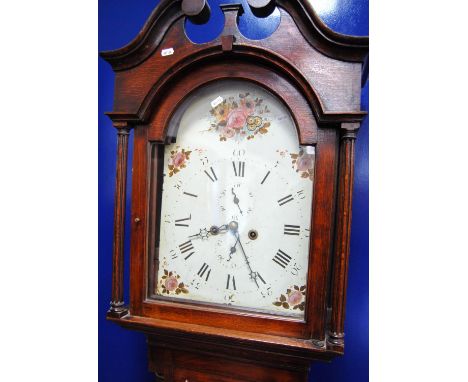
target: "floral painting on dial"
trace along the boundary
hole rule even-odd
[[[211,118],[211,126],[209,130],[214,130],[219,133],[220,141],[225,141],[228,139],[252,139],[258,134],[266,134],[271,124],[266,116],[270,113],[268,106],[263,104],[263,99],[257,97],[253,98],[248,92],[243,94],[239,94],[238,97],[229,97],[225,99],[218,105],[210,110]]]
[[[164,269],[164,273],[160,281],[160,286],[162,294],[168,294],[166,295],[174,294],[178,295],[181,293],[188,294],[189,291],[183,282],[180,282],[180,276],[174,272]]]
[[[298,309],[304,312],[305,306],[305,295],[306,285],[299,287],[295,285],[291,288],[287,289],[286,294],[282,294],[274,303],[273,301],[273,305],[287,309],[291,309],[295,310]]]
[[[168,163],[169,177],[171,177],[182,169],[186,167],[186,163],[190,158],[191,151],[185,151],[185,149],[180,149],[178,145],[174,150],[171,151],[171,155]]]
[[[311,153],[306,153],[302,148],[298,154],[290,153],[292,161],[293,168],[295,168],[296,172],[300,173],[302,178],[308,178],[313,182],[314,174],[314,162],[315,156]]]

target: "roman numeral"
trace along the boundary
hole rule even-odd
[[[173,259],[174,259],[178,258],[178,254],[173,250],[170,251],[171,257]]]
[[[244,177],[245,166],[245,162],[240,162],[242,161],[237,162],[237,166],[236,167],[236,162],[233,161],[232,163],[233,165],[234,173],[236,177]]]
[[[292,194],[288,195],[278,200],[279,205],[281,206],[293,200],[294,199],[292,195],[290,195]]]
[[[185,253],[191,250],[194,250],[194,248],[191,242],[191,240],[188,241],[179,245],[179,250],[180,248],[181,253]]]
[[[282,267],[285,268],[289,263],[291,261],[291,257],[284,252],[283,252],[280,248],[277,253],[272,260]]]
[[[284,227],[284,234],[287,235],[299,235],[300,233],[300,226],[296,225],[291,225],[285,224]]]
[[[204,262],[202,266],[200,269],[197,273],[197,275],[201,278],[203,278],[204,274],[206,273],[206,275],[205,281],[208,281],[211,271],[210,266],[205,263]],[[208,271],[207,274],[206,271],[207,271]]]
[[[261,182],[261,184],[263,184],[269,175],[270,173],[270,171],[268,171],[265,176]]]
[[[195,252],[191,252],[183,259],[186,260],[191,257],[194,253]]]
[[[183,192],[183,194],[193,197],[197,198],[198,196],[199,195],[191,194],[193,193]]]
[[[191,219],[191,213],[188,218],[186,218],[175,220],[175,226],[178,226],[189,227],[189,225],[181,222],[192,220]]]
[[[232,284],[232,289],[235,290],[236,290],[236,287],[235,278],[233,274],[232,278],[230,274],[228,274],[227,279],[226,289],[230,289],[230,285]]]
[[[190,240],[186,242],[179,245],[179,248],[182,254],[183,254],[190,251],[184,259],[185,260],[186,260],[191,256],[194,254],[194,248]]]
[[[214,181],[218,180],[214,171],[212,167],[210,167],[210,168],[212,175],[212,176],[205,170],[204,169],[205,174],[209,177],[212,182],[216,182]]]

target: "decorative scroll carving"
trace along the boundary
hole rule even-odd
[[[332,285],[331,315],[327,341],[334,345],[344,345],[344,329],[345,307],[348,267],[351,223],[352,201],[352,192],[354,173],[354,163],[355,141],[359,125],[358,123],[343,123],[341,132],[340,153],[338,179],[338,193],[336,218],[336,230]]]
[[[159,48],[167,30],[181,18],[186,16],[195,23],[204,22],[206,12],[210,13],[207,0],[161,0],[158,4],[137,36],[127,45],[117,50],[101,52],[101,56],[112,65],[114,71],[126,70],[139,65],[149,57],[153,52]],[[295,19],[297,26],[308,42],[316,49],[327,56],[340,60],[352,62],[362,62],[367,58],[369,41],[368,37],[361,37],[345,35],[333,31],[324,24],[314,10],[309,0],[279,0],[275,1],[257,0],[248,0],[252,12],[260,17],[264,17],[272,7],[284,8]],[[241,3],[224,5],[223,7],[238,6],[240,16],[243,11]],[[203,3],[205,4],[202,11],[198,11]]]
[[[116,186],[114,216],[114,236],[113,259],[112,288],[112,298],[108,315],[114,317],[122,317],[128,313],[128,309],[124,304],[123,292],[124,285],[123,274],[124,264],[125,212],[126,202],[127,166],[128,148],[128,137],[131,130],[125,122],[113,123],[118,130],[117,137],[117,155],[116,178]]]

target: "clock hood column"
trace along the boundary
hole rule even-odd
[[[354,163],[355,141],[360,124],[358,123],[342,123],[341,128],[338,179],[338,195],[336,215],[336,223],[335,248],[333,256],[333,268],[330,323],[327,340],[331,345],[344,346],[344,327],[346,295],[350,243],[352,203],[352,192],[354,176]]]
[[[117,154],[116,177],[116,187],[114,213],[114,235],[113,258],[112,287],[112,299],[107,316],[119,318],[127,314],[128,310],[124,303],[124,293],[123,289],[124,285],[123,275],[124,265],[124,254],[125,222],[126,193],[127,173],[128,145],[128,137],[131,129],[126,122],[114,122],[114,127],[117,127]]]

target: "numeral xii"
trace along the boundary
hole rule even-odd
[[[232,163],[235,176],[238,177],[244,177],[245,169],[245,162],[240,161],[238,162],[237,163],[233,161]]]

